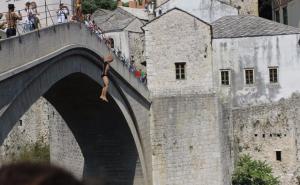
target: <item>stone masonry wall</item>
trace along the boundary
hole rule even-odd
[[[299,110],[300,106],[300,96],[294,96],[289,99],[282,100],[277,103],[263,105],[240,109],[234,109],[232,112],[232,117],[234,133],[234,138],[235,152],[238,154],[249,154],[255,159],[265,161],[272,166],[273,170],[275,176],[279,176],[282,185],[298,185],[299,183],[297,177],[300,177],[300,143],[300,126],[299,122],[300,118],[300,114]],[[276,159],[276,151],[281,152],[282,161]]]
[[[3,164],[9,162],[19,154],[21,149],[27,145],[30,145],[39,142],[43,143],[47,145],[49,144],[49,125],[48,108],[47,104],[44,99],[39,99],[32,108],[28,110],[15,125],[0,148],[0,163]]]
[[[145,61],[144,52],[144,35],[145,34],[141,33],[128,32],[129,42],[129,46],[130,56],[134,56],[134,59],[137,69],[142,69],[144,72],[146,67],[140,64]]]
[[[12,158],[16,157],[22,147],[29,144],[33,144],[37,142],[41,142],[50,145],[50,158],[51,162],[64,168],[72,172],[76,176],[80,178],[82,176],[83,168],[83,164],[84,160],[79,147],[73,135],[64,121],[59,114],[51,104],[44,98],[39,98],[30,108],[20,119],[13,128],[4,142],[0,148],[0,163],[3,164],[9,162]]]
[[[151,122],[152,152],[153,180],[154,185],[230,185],[228,173],[225,171],[227,163],[226,152],[223,148],[230,148],[222,136],[222,124],[219,119],[220,114],[218,102],[216,97],[212,95],[181,95],[183,96],[165,97],[157,97],[153,99],[151,114]]]
[[[145,33],[147,72],[148,87],[152,94],[153,95],[161,95],[182,94],[209,93],[212,89],[212,74],[211,39],[211,30],[210,26],[196,18],[178,9],[174,9],[144,27]],[[185,80],[177,80],[176,77],[175,63],[185,63]]]
[[[231,0],[231,4],[235,7],[238,8],[239,12],[239,14],[244,15],[252,15],[259,16],[258,7],[258,0]]]
[[[54,165],[60,166],[68,170],[74,174],[77,178],[81,178],[83,174],[84,162],[84,158],[80,148],[72,132],[59,113],[55,109],[50,103],[49,109],[50,109],[49,113],[50,119],[49,125],[50,131],[50,155],[51,163],[56,164]]]

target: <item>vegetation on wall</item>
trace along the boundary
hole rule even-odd
[[[265,162],[260,161],[258,160],[254,160],[248,155],[243,155],[239,160],[235,169],[232,179],[232,185],[279,185],[279,181],[278,178],[273,176],[272,172],[272,168]]]
[[[91,13],[98,9],[104,9],[113,10],[117,8],[117,1],[113,0],[83,0],[82,6],[82,10],[84,14]]]
[[[49,163],[50,161],[50,149],[49,145],[42,143],[44,142],[37,141],[37,142],[32,144],[28,144],[24,146],[20,147],[19,153],[17,155],[13,156],[12,157],[12,161],[15,162],[22,162],[26,161],[33,162],[44,162]]]

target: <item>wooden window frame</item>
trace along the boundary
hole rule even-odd
[[[244,80],[245,84],[250,86],[255,84],[255,73],[254,68],[245,68],[244,71]],[[251,74],[247,72],[250,71],[248,72],[252,71],[252,80],[250,79],[248,79],[248,77],[251,78]]]
[[[220,81],[222,86],[230,86],[231,84],[231,70],[227,69],[221,69],[220,72]],[[227,72],[227,76],[224,76],[226,74]],[[227,77],[227,80],[226,78]]]
[[[186,80],[186,63],[184,62],[178,62],[180,63],[175,63],[175,76],[176,80]]]
[[[271,67],[267,68],[269,69],[269,83],[272,84],[278,84],[279,80],[279,73],[278,66],[273,66],[275,67]]]

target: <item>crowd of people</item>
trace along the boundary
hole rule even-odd
[[[20,28],[22,29],[21,33],[25,33],[31,31],[41,28],[41,22],[39,16],[38,8],[36,2],[34,1],[31,2],[29,1],[25,3],[25,8],[16,12],[15,11],[15,5],[13,4],[9,4],[8,7],[8,11],[5,15],[5,19],[0,22],[0,29],[5,31],[6,33],[6,37],[8,38],[12,36],[16,36],[16,35]],[[57,23],[64,23],[68,22],[69,10],[69,8],[62,3],[58,5],[60,6],[56,12],[57,19]],[[0,12],[0,20],[2,19],[4,14]],[[45,15],[50,14],[49,12],[45,12]],[[71,18],[76,19],[76,16]],[[19,23],[18,22],[18,21],[23,21]],[[46,11],[50,11],[49,9]],[[22,26],[17,26],[20,25]]]
[[[138,78],[142,83],[146,84],[147,82],[147,76],[146,72],[141,69],[138,69],[136,66],[135,59],[134,61],[134,56],[129,57],[131,58],[126,58],[122,51],[114,47],[114,42],[112,38],[106,36],[102,29],[98,26],[97,25],[94,20],[91,19],[91,15],[89,14],[88,14],[84,16],[84,20],[85,24],[89,30],[95,33],[101,41],[104,41],[109,40],[109,41],[111,44],[111,49],[120,60],[123,64],[125,66],[128,68],[129,72],[133,73],[137,79]]]
[[[25,10],[25,14],[23,28],[23,32],[25,32],[32,31],[41,27],[40,21],[38,17],[39,13],[38,15],[37,7],[36,3],[34,1],[32,2],[26,2],[24,12]]]

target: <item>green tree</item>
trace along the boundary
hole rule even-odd
[[[232,178],[232,185],[279,185],[279,183],[278,178],[273,176],[272,173],[272,168],[265,162],[260,161],[258,160],[254,160],[248,155],[243,155],[238,162]]]
[[[103,9],[113,10],[117,8],[117,1],[115,0],[82,0],[82,10],[84,14],[89,13],[91,13],[100,8]]]

